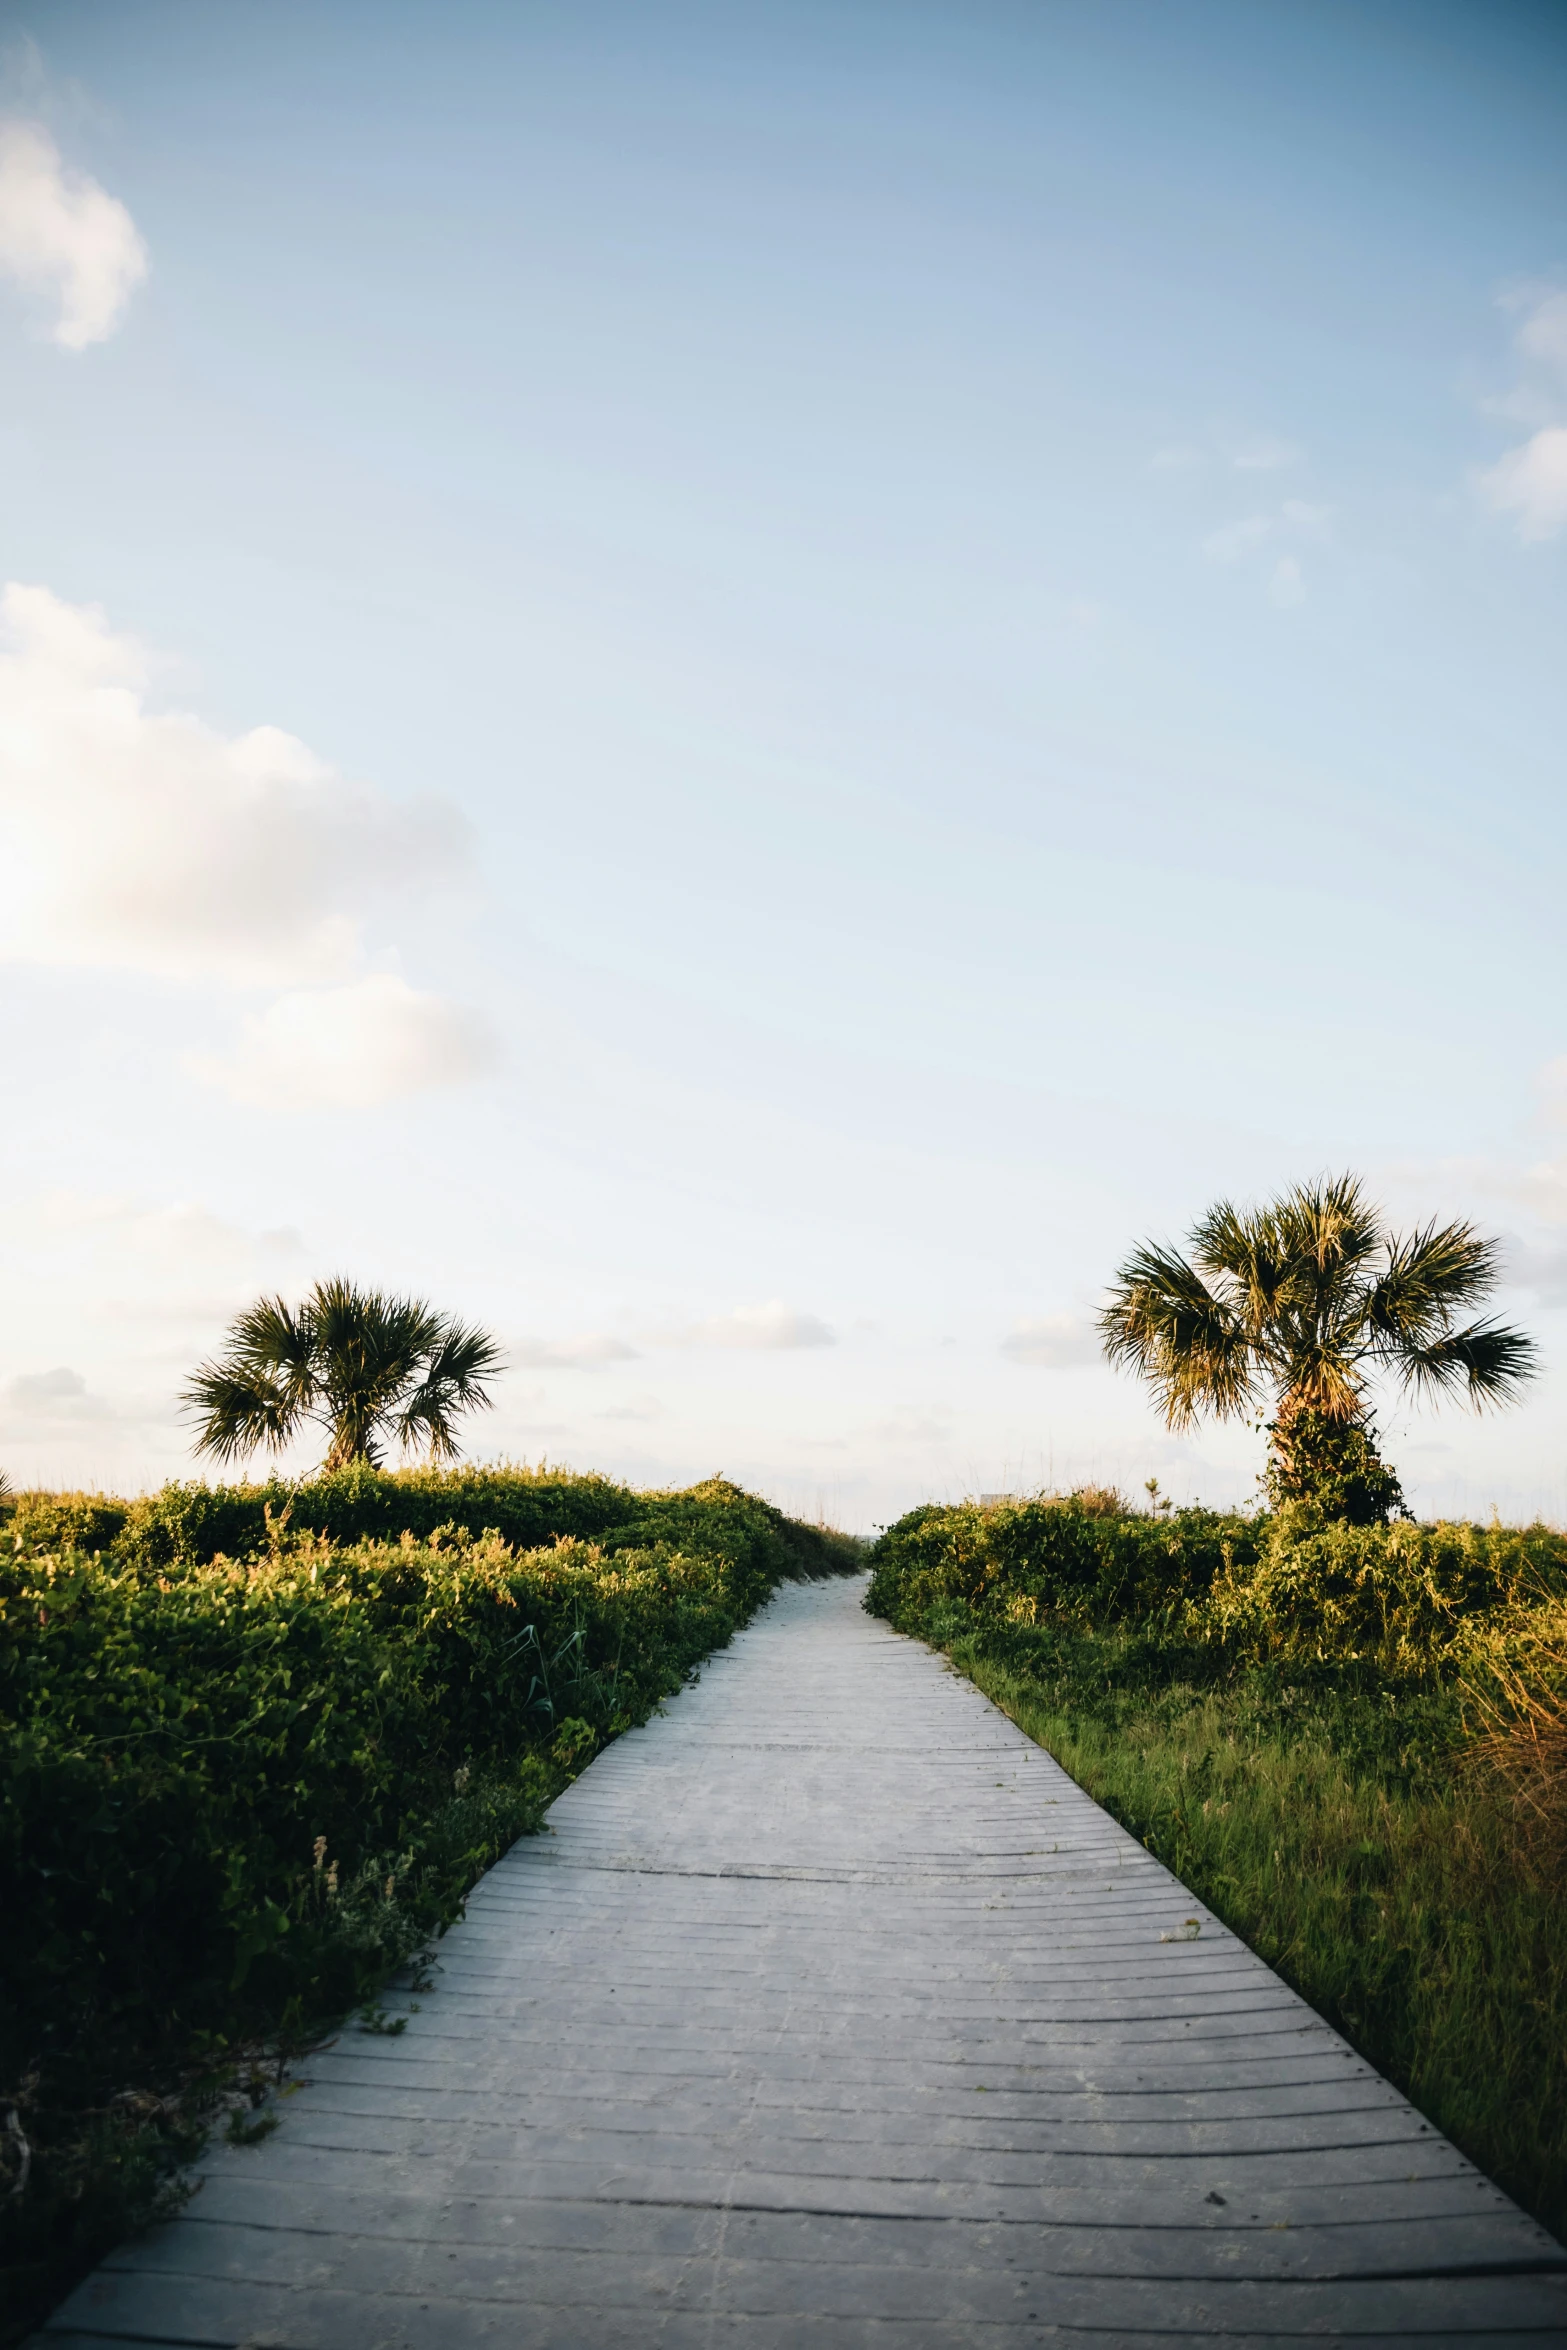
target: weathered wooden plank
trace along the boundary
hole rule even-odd
[[[477,1889],[430,1992],[391,2001],[409,2020],[398,2038],[347,2032],[311,2058],[272,2138],[254,2150],[215,2149],[204,2191],[179,2220],[105,2262],[39,2340],[49,2350],[274,2343],[286,2350],[644,2350],[797,2350],[954,2350],[1053,2341],[1140,2343],[1567,2343],[1567,2259],[1044,1755],[929,1653],[863,1618],[852,1584],[790,1590],[657,1721],[610,1748],[554,1808],[550,1835],[518,1845]]]

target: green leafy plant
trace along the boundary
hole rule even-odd
[[[387,1476],[360,1465],[297,1488],[175,1486],[137,1503],[25,1494],[0,1544],[0,2141],[0,2260],[4,2304],[24,2333],[59,2291],[127,2231],[177,2198],[179,2172],[214,2119],[245,2135],[282,2059],[334,2019],[365,2008],[369,2030],[399,2031],[380,1994],[396,1969],[424,1980],[428,1952],[475,1880],[610,1738],[647,1715],[788,1576],[838,1573],[858,1554],[719,1479],[677,1494],[644,1493],[558,1470],[418,1469]]]
[[[278,1296],[264,1298],[236,1319],[220,1359],[197,1367],[182,1400],[197,1424],[196,1450],[226,1461],[244,1458],[263,1447],[282,1452],[313,1421],[330,1437],[325,1469],[380,1465],[389,1437],[407,1451],[423,1445],[433,1463],[456,1457],[456,1421],[462,1413],[491,1404],[488,1383],[500,1366],[500,1351],[487,1333],[438,1314],[426,1304],[335,1279],[318,1282],[296,1310]]]
[[[1553,2229],[1567,2230],[1567,1644],[1567,1535],[1546,1526],[1342,1522],[1288,1508],[1272,1516],[1161,1509],[1155,1491],[1150,1512],[1108,1516],[1071,1494],[985,1509],[974,1503],[914,1510],[876,1544],[867,1607],[942,1649],[1482,2166]]]
[[[1498,1279],[1497,1248],[1467,1223],[1431,1224],[1403,1237],[1392,1235],[1356,1178],[1347,1175],[1294,1187],[1256,1210],[1218,1202],[1190,1234],[1189,1257],[1152,1242],[1139,1247],[1121,1267],[1099,1324],[1107,1357],[1145,1378],[1169,1427],[1183,1430],[1205,1413],[1236,1418],[1271,1409],[1267,1491],[1274,1505],[1301,1500],[1329,1515],[1367,1524],[1404,1508],[1398,1481],[1376,1453],[1373,1381],[1388,1376],[1417,1397],[1461,1397],[1477,1408],[1513,1400],[1536,1366],[1531,1338],[1492,1319],[1460,1321]]]

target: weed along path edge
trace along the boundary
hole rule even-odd
[[[280,2103],[280,2128],[257,2148],[218,2148],[182,2217],[113,2256],[61,2307],[39,2344],[266,2345],[272,2350],[644,2350],[786,2350],[799,2342],[953,2350],[1069,2339],[1132,2345],[1195,2341],[1567,2342],[1567,2258],[998,1711],[931,1652],[863,1615],[859,1580],[788,1586],[664,1713],[609,1748],[479,1886],[443,1944],[434,1990],[387,2000],[408,2024],[396,2037],[346,2030]]]

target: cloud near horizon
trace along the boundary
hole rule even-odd
[[[510,1361],[527,1367],[595,1371],[610,1363],[640,1359],[637,1349],[610,1333],[590,1332],[560,1339],[526,1338],[513,1342],[508,1349]]]
[[[86,1379],[74,1369],[63,1365],[41,1372],[22,1374],[11,1379],[0,1396],[0,1404],[8,1434],[16,1433],[10,1423],[96,1423],[116,1417],[107,1400],[89,1391]]]
[[[737,1307],[730,1313],[705,1319],[680,1333],[675,1343],[744,1349],[785,1350],[827,1347],[837,1344],[835,1333],[818,1317],[790,1307],[782,1300],[775,1299],[761,1305]]]
[[[148,250],[126,207],[91,178],[65,164],[51,135],[40,122],[14,118],[0,119],[0,272],[28,294],[58,307],[47,336],[63,349],[77,353],[108,338],[119,324],[133,292],[148,274]]]
[[[241,1101],[271,1106],[360,1106],[475,1074],[494,1058],[475,1015],[366,966],[369,915],[456,879],[466,865],[465,831],[456,810],[438,802],[402,803],[342,775],[295,737],[269,725],[228,738],[189,712],[149,710],[150,657],[95,608],[72,606],[44,587],[11,582],[0,596],[0,845],[8,875],[0,957],[61,967],[115,969],[182,983],[287,991],[247,1023],[231,1051],[190,1058],[187,1067]]]
[[[1093,1326],[1077,1314],[1059,1313],[1021,1321],[1001,1343],[1000,1352],[1012,1361],[1055,1369],[1082,1367],[1102,1360],[1102,1344]]]

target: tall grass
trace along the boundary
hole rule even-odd
[[[987,1527],[978,1512],[923,1513],[890,1531],[877,1552],[871,1604],[937,1645],[1477,2162],[1554,2232],[1567,2235],[1567,1903],[1563,1903],[1562,1769],[1567,1743],[1560,1679],[1565,1543],[1546,1529],[1344,1529],[1215,1520],[1096,1515],[1049,1503]],[[1162,1589],[1145,1571],[1161,1540],[1172,1571]]]

